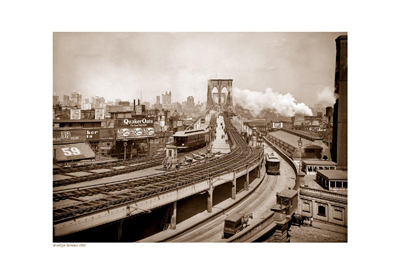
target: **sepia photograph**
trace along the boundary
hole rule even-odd
[[[301,273],[396,273],[398,239],[393,234],[399,222],[395,212],[400,186],[397,182],[398,128],[397,124],[399,97],[397,86],[400,42],[396,28],[399,24],[398,9],[388,1],[355,3],[343,0],[329,1],[181,1],[92,0],[86,1],[21,1],[5,1],[0,18],[4,41],[1,45],[2,90],[4,94],[2,145],[3,166],[2,199],[3,273],[10,273],[186,273],[279,273],[286,270]]]
[[[347,33],[335,32],[53,32],[53,243],[197,242],[228,243],[347,242],[348,215],[347,86]]]

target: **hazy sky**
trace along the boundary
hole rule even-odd
[[[172,91],[172,101],[185,101],[188,96],[194,96],[195,101],[206,101],[207,89],[207,80],[213,78],[224,78],[233,79],[233,88],[264,92],[268,88],[282,94],[291,93],[299,104],[303,102],[311,107],[318,102],[318,94],[324,90],[333,90],[336,48],[334,39],[345,33],[198,33],[54,33],[54,55],[53,88],[56,95],[66,94],[70,95],[74,90],[81,93],[85,98],[97,95],[105,97],[106,101],[118,98],[131,101],[140,97],[141,90],[144,101],[155,102],[155,96],[160,95],[166,91]]]

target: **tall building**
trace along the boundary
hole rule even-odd
[[[160,100],[160,96],[156,96],[156,104],[161,104]]]
[[[79,93],[74,91],[71,95],[71,101],[72,105],[77,106],[79,106],[80,107],[82,103],[82,95]]]
[[[187,102],[186,109],[187,107],[187,112],[191,112],[190,113],[194,112],[195,105],[194,101],[194,97],[192,96],[188,96],[187,98]]]
[[[170,92],[166,92],[164,96],[164,94],[162,94],[162,102],[163,106],[165,104],[171,104],[171,90]]]
[[[53,97],[53,106],[57,104],[59,101],[59,96],[57,96],[54,92]]]
[[[64,106],[70,106],[70,100],[68,95],[64,95],[63,93],[63,97],[62,104]]]
[[[333,121],[332,152],[332,160],[337,163],[337,169],[342,169],[347,170],[347,35],[341,35],[336,40],[336,59],[335,82],[335,92],[337,96],[336,102],[334,106]]]

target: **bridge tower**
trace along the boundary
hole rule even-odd
[[[233,106],[232,96],[231,91],[232,93],[232,85],[233,79],[211,79],[209,80],[208,80],[207,101],[207,108],[211,108],[215,105],[213,96],[212,95],[212,91],[214,87],[217,88],[218,92],[218,98],[217,105],[222,106],[222,90],[225,86],[228,92],[225,104],[224,105],[230,107],[228,106]]]

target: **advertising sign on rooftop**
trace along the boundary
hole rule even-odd
[[[70,119],[73,120],[80,120],[81,118],[81,110],[79,109],[71,109],[70,112],[71,110],[70,115]]]
[[[154,136],[154,128],[152,127],[142,128],[144,127],[139,127],[137,128],[127,128],[117,129],[116,134],[117,139],[128,139],[133,138],[150,137]]]
[[[118,118],[116,122],[116,128],[134,128],[146,128],[150,127],[153,128],[154,126],[154,119],[150,117],[142,116],[137,116],[139,117],[129,118]]]
[[[81,142],[85,142],[86,140],[86,130],[82,129],[76,129],[78,130],[72,129],[68,129],[70,130],[53,130],[53,143],[66,143]]]
[[[104,119],[104,109],[102,108],[99,108],[95,109],[95,117],[96,121],[98,119]]]
[[[135,108],[137,116],[138,115],[142,115],[142,106],[141,105],[137,105]]]

